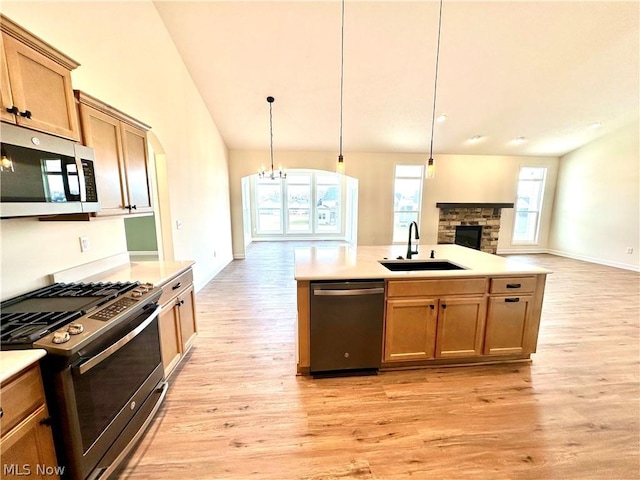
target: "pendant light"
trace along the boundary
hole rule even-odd
[[[343,153],[342,149],[343,145],[343,90],[344,68],[344,22],[345,0],[342,0],[341,25],[341,59],[340,82],[340,121],[339,144],[339,153],[336,172],[343,175],[346,173],[346,167],[344,161]]]
[[[433,157],[433,147],[434,131],[436,107],[437,85],[439,61],[440,42],[443,0],[440,0],[439,13],[437,43],[434,86],[433,103],[431,130],[430,149],[429,158],[427,161],[425,178],[430,179],[435,178],[435,165]]]
[[[267,177],[273,180],[277,178],[286,178],[286,174],[281,165],[276,173],[274,169],[273,152],[273,124],[272,105],[275,100],[273,96],[268,96],[267,101],[269,104],[269,112],[270,134],[270,152],[271,168],[269,174],[265,170],[263,166],[258,174],[259,178],[263,178]]]

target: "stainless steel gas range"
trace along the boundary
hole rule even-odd
[[[64,467],[65,477],[71,480],[106,479],[113,473],[142,435],[163,401],[167,387],[163,374],[158,327],[159,299],[162,289],[137,282],[119,283],[59,283],[4,301],[0,305],[0,336],[2,349],[43,348],[49,353],[40,361],[59,462]]]

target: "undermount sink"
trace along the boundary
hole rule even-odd
[[[394,271],[420,271],[429,270],[433,271],[452,270],[464,270],[465,268],[445,260],[383,260],[378,262],[389,270]]]

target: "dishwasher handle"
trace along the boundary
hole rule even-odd
[[[350,289],[319,289],[313,290],[313,296],[350,296],[371,295],[384,294],[384,290],[383,286],[378,288],[372,288]]]

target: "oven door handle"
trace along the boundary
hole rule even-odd
[[[160,310],[160,306],[157,306],[149,317],[143,322],[125,336],[101,352],[82,363],[71,367],[73,372],[82,375],[93,368],[125,346],[137,336],[155,319],[159,316]]]

